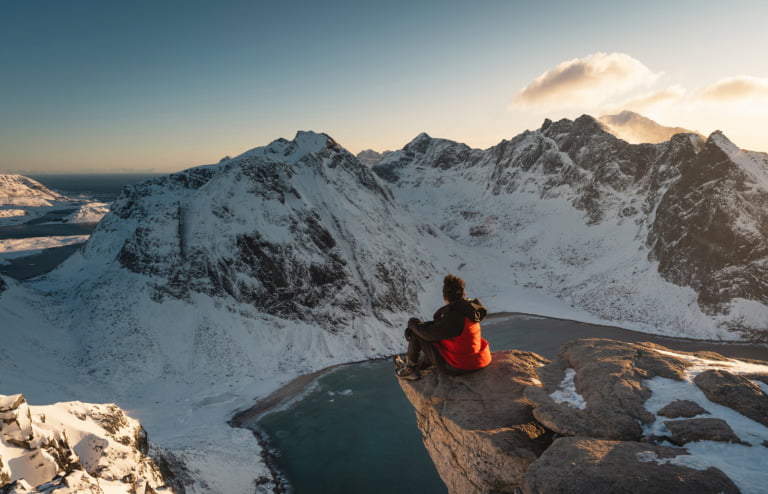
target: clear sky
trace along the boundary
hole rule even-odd
[[[719,128],[740,147],[768,152],[768,2],[760,1],[497,1],[195,1],[26,1],[0,2],[0,172],[149,170],[171,171],[214,162],[281,137],[292,138],[298,129],[326,132],[351,151],[398,149],[422,131],[484,148],[541,124],[544,118],[573,118],[585,112],[596,116],[631,108],[664,124],[686,127],[707,134]]]

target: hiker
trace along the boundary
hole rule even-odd
[[[483,368],[491,363],[491,352],[487,341],[482,338],[480,323],[487,315],[487,310],[478,299],[470,300],[465,297],[465,282],[460,278],[449,274],[443,279],[443,298],[446,304],[435,312],[432,321],[423,322],[417,318],[411,318],[405,331],[405,336],[408,341],[408,348],[405,361],[398,355],[395,360],[396,374],[399,378],[413,380],[421,378],[419,370],[433,365],[446,374],[455,376],[469,373]],[[425,356],[419,361],[420,354]]]

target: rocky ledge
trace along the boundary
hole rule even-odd
[[[764,466],[768,460],[768,385],[768,365],[731,360],[710,352],[691,353],[677,352],[649,343],[633,344],[601,339],[585,339],[566,343],[552,362],[530,352],[512,351],[495,352],[491,366],[468,376],[452,377],[432,371],[416,381],[399,381],[404,392],[413,405],[426,447],[450,493],[497,492],[548,493],[642,492],[711,493],[764,492]]]
[[[48,406],[29,406],[21,394],[8,396],[0,395],[0,494],[47,493],[63,494],[74,493],[113,493],[148,494],[174,491],[165,481],[156,463],[147,456],[148,443],[146,433],[137,420],[130,418],[116,405],[87,404],[78,402],[59,403]]]

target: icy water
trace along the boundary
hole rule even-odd
[[[266,432],[279,453],[277,464],[289,479],[297,494],[322,492],[345,493],[385,493],[400,492],[445,493],[446,489],[439,477],[422,443],[413,408],[404,396],[394,376],[391,361],[373,361],[342,367],[317,379],[302,399],[287,409],[266,415],[251,426]],[[722,344],[653,336],[615,328],[554,319],[519,315],[506,315],[493,318],[484,324],[484,333],[493,350],[514,349],[532,351],[550,359],[555,356],[560,345],[572,339],[591,337],[608,338],[631,342],[650,341],[673,349],[689,351],[710,350],[735,358],[754,358],[768,361],[768,348],[754,345]]]
[[[160,175],[144,173],[140,174],[132,173],[125,174],[50,174],[28,175],[33,179],[38,181],[50,189],[65,195],[73,197],[84,196],[102,202],[113,202],[125,186],[131,184],[138,183]]]

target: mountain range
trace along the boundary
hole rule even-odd
[[[767,241],[768,155],[740,150],[718,131],[703,142],[698,134],[680,133],[661,143],[631,144],[611,134],[599,120],[586,115],[574,120],[552,121],[484,150],[422,133],[400,150],[386,153],[366,165],[324,133],[299,132],[293,140],[280,139],[214,165],[201,166],[127,187],[81,250],[48,275],[22,284],[0,279],[0,309],[18,334],[8,340],[2,365],[7,383],[94,401],[112,401],[137,412],[152,436],[199,474],[214,491],[228,485],[222,471],[257,472],[258,445],[225,425],[234,407],[245,406],[296,376],[340,363],[394,354],[403,349],[402,327],[411,315],[427,316],[440,304],[440,281],[449,271],[465,278],[472,296],[480,296],[492,312],[515,311],[614,324],[634,329],[693,338],[762,340],[768,331]],[[25,350],[33,340],[57,375],[67,376],[67,392],[58,391],[49,371],[25,372]]]

